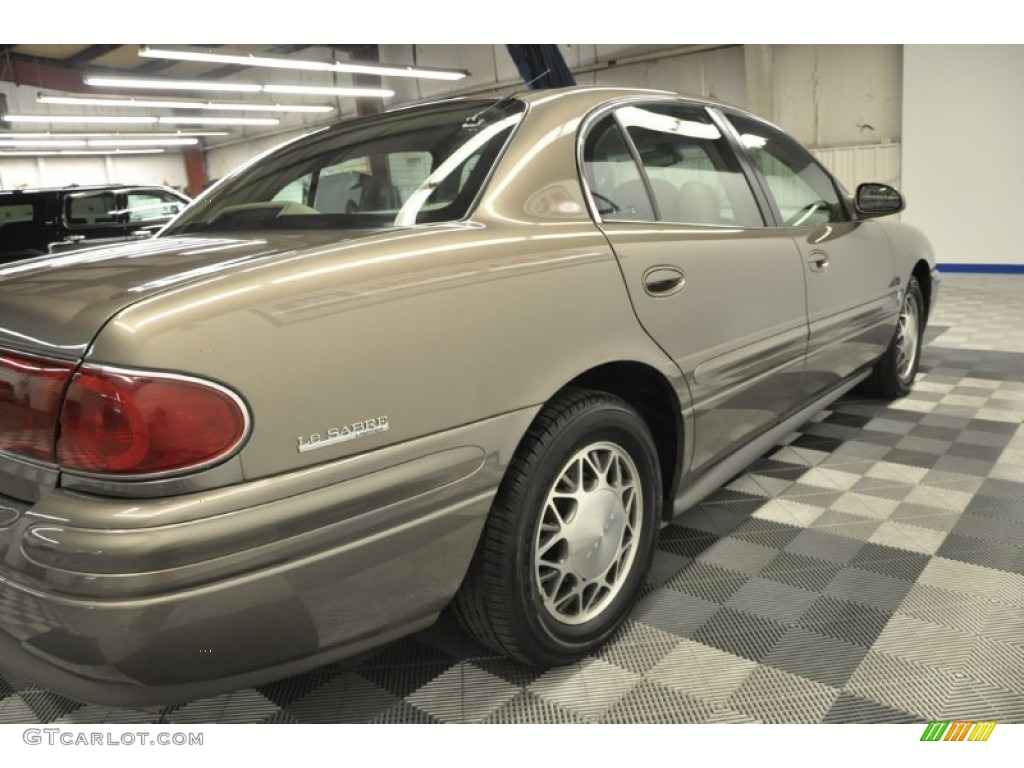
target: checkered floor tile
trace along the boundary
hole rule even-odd
[[[596,655],[570,667],[539,671],[496,656],[470,639],[448,620],[369,655],[260,687],[152,712],[88,706],[44,691],[15,676],[0,677],[0,723],[392,722],[911,722],[958,719],[1024,722],[1024,336],[1024,277],[946,276],[922,359],[920,378],[912,395],[889,404],[847,396],[791,435],[741,476],[666,527],[642,598],[622,631]]]

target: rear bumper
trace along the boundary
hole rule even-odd
[[[200,494],[161,499],[105,499],[58,489],[27,506],[0,531],[0,665],[67,696],[100,703],[135,706],[176,702],[261,683],[370,648],[431,623],[454,595],[466,571],[504,467],[535,411],[528,409],[339,462]]]

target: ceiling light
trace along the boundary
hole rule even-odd
[[[9,132],[5,131],[0,136],[3,140],[14,139],[75,139],[98,138],[166,138],[197,137],[226,136],[231,135],[229,131],[210,131],[136,132],[104,132],[100,133],[68,132]]]
[[[409,77],[423,79],[458,80],[466,77],[469,73],[464,70],[441,69],[348,62],[322,62],[283,57],[221,52],[216,53],[204,51],[186,50],[174,50],[142,46],[139,51],[139,56],[149,58],[218,63],[257,67],[313,71],[341,72],[398,77]]]
[[[197,80],[184,81],[180,80],[155,80],[124,78],[86,77],[84,81],[87,85],[146,89],[151,88],[174,90],[212,90],[225,91],[308,94],[343,96],[362,96],[388,98],[394,95],[394,90],[379,88],[344,87],[323,87],[292,85],[283,85],[216,82]]]
[[[270,93],[280,93],[349,96],[389,97],[394,96],[394,91],[389,89],[348,87],[329,87],[267,84],[262,87],[264,91]]]
[[[27,151],[0,151],[0,156],[22,157],[35,156],[79,156],[157,154],[165,152],[165,149],[110,149],[108,150],[49,150]]]
[[[198,144],[198,139],[194,138],[170,138],[166,139],[93,139],[88,141],[88,147],[142,147],[165,146],[189,146]]]
[[[279,124],[280,120],[276,118],[252,118],[230,117],[175,117],[160,117],[158,121],[162,124],[201,125],[248,125],[275,126]]]
[[[144,79],[113,77],[86,76],[84,80],[86,85],[119,88],[141,88],[175,90],[207,90],[233,92],[259,92],[262,87],[258,84],[252,84],[232,82],[220,82],[197,80],[184,80]]]
[[[88,115],[68,115],[64,116],[42,115],[8,115],[3,116],[4,121],[13,122],[58,123],[113,123],[152,124],[157,122],[157,116],[110,116]]]
[[[88,143],[84,140],[30,140],[20,139],[8,140],[4,137],[0,139],[0,148],[51,148],[74,147],[85,147]]]
[[[36,100],[41,103],[67,104],[109,107],[133,107],[239,111],[266,111],[300,113],[319,113],[334,112],[333,106],[325,105],[303,105],[257,104],[241,102],[205,102],[181,100],[151,100],[131,98],[115,99],[79,97],[47,96],[41,95]]]

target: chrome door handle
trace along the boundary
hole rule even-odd
[[[823,251],[814,251],[810,254],[808,262],[810,270],[816,272],[821,272],[826,270],[829,264],[828,254]]]
[[[685,275],[683,271],[674,267],[659,266],[650,268],[644,273],[643,282],[645,292],[652,297],[666,297],[678,294],[685,286]]]

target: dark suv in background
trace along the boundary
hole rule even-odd
[[[189,202],[188,198],[172,189],[160,186],[103,185],[9,191],[0,191],[0,263],[83,247],[151,235],[178,214]]]

